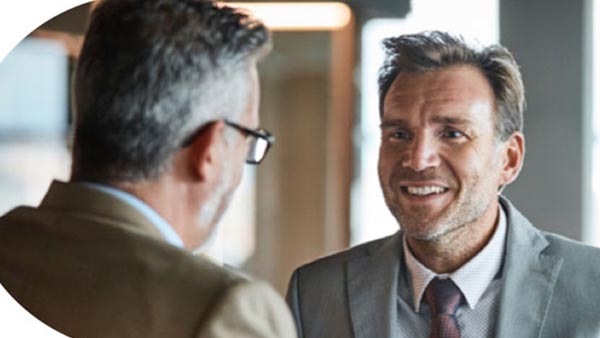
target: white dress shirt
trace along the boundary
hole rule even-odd
[[[404,261],[405,269],[400,270],[407,272],[399,279],[399,295],[398,316],[400,337],[428,337],[430,328],[431,312],[423,297],[426,288],[433,278],[450,278],[458,287],[465,297],[466,305],[461,306],[457,312],[457,318],[461,331],[461,338],[472,338],[493,337],[496,325],[501,283],[499,273],[503,261],[507,227],[505,214],[500,206],[498,223],[492,238],[479,253],[453,273],[439,275],[427,268],[416,259],[408,247],[405,236],[403,240]]]
[[[184,247],[182,239],[179,236],[165,219],[153,209],[140,199],[133,195],[119,189],[102,184],[85,182],[84,185],[110,195],[118,199],[132,207],[138,211],[148,219],[153,225],[163,236],[167,242],[177,247],[182,248]]]

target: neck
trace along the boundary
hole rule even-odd
[[[407,237],[407,241],[409,248],[413,254],[424,266],[438,274],[451,273],[457,270],[482,250],[492,237],[496,229],[499,215],[499,207],[497,203],[493,203],[480,218],[473,222],[466,224],[432,240],[424,240],[411,237]]]
[[[200,203],[197,203],[198,199],[194,190],[188,183],[180,183],[167,177],[161,177],[158,180],[132,183],[127,182],[110,184],[115,187],[136,196],[153,209],[165,219],[182,240],[186,249],[193,250],[200,246],[209,236],[210,225],[201,224],[201,220],[198,216]]]

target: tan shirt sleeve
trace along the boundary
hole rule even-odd
[[[288,307],[281,297],[265,282],[245,281],[231,287],[226,293],[200,331],[198,338],[233,337],[266,338],[296,338],[296,331]]]

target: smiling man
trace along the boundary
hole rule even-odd
[[[300,337],[378,337],[445,338],[496,337],[600,337],[600,313],[595,308],[600,302],[600,250],[536,229],[501,193],[504,187],[516,179],[522,166],[525,149],[522,131],[524,92],[518,66],[509,51],[498,45],[482,48],[471,47],[460,38],[441,32],[428,32],[385,39],[387,58],[379,74],[381,139],[378,169],[380,182],[388,207],[399,223],[400,231],[393,235],[308,264],[296,270],[292,277],[288,292],[288,301],[294,314]]]

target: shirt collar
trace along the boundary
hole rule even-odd
[[[146,217],[163,236],[167,242],[177,247],[182,248],[184,247],[182,239],[179,236],[166,220],[153,209],[140,199],[133,195],[122,190],[103,184],[84,182],[83,184],[91,188],[101,191],[118,199],[132,207]]]
[[[450,278],[459,288],[465,297],[468,307],[473,309],[489,285],[497,274],[501,266],[504,254],[504,248],[507,224],[506,223],[506,216],[502,208],[499,206],[499,216],[498,225],[491,239],[479,253],[453,273],[447,274],[437,274],[426,267],[417,260],[408,247],[406,237],[403,235],[403,248],[406,265],[410,274],[413,294],[413,305],[415,312],[419,312],[421,302],[426,288],[431,280],[436,277],[441,278]]]

